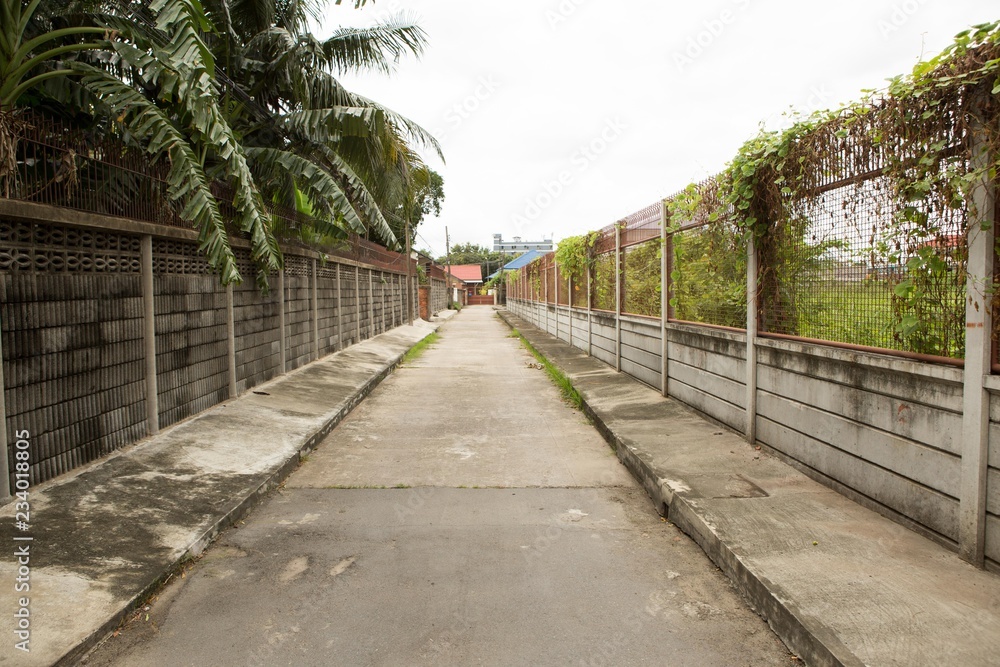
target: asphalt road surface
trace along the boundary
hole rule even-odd
[[[201,559],[171,581],[150,604],[85,659],[87,665],[171,666],[360,665],[609,665],[727,666],[799,664],[694,543],[654,512],[651,503],[582,414],[572,408],[489,307],[469,307],[443,327],[441,339],[394,374],[348,417],[288,480],[238,527],[225,532]]]

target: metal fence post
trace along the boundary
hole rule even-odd
[[[752,238],[748,241],[747,254],[747,312],[746,335],[746,383],[745,410],[746,414],[745,437],[750,444],[756,444],[757,381],[757,346],[758,314],[758,260],[755,244]]]
[[[661,394],[665,397],[669,395],[669,350],[667,325],[669,314],[669,293],[670,289],[669,276],[670,265],[668,260],[667,227],[669,213],[666,199],[661,204],[661,218],[660,222],[661,230],[661,319],[660,333],[661,337]]]
[[[155,334],[155,317],[153,263],[152,236],[144,235],[141,240],[141,254],[142,288],[144,311],[144,322],[143,326],[144,334],[146,388],[147,430],[150,436],[159,434],[158,397]]]
[[[615,318],[616,328],[616,343],[615,347],[616,355],[616,371],[621,372],[621,351],[622,329],[621,325],[622,307],[622,261],[621,250],[621,226],[620,222],[615,222],[615,262],[616,314]]]
[[[995,186],[991,178],[984,177],[973,187],[971,203],[977,218],[969,221],[966,296],[966,340],[963,399],[962,470],[959,515],[959,551],[962,558],[980,567],[984,567],[990,400],[984,381],[991,371],[992,343],[992,296],[989,291],[993,277],[996,198]],[[972,133],[973,142],[971,160],[974,169],[989,170],[992,156],[982,127],[974,127]]]

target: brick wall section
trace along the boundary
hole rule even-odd
[[[153,242],[154,298],[158,402],[160,427],[166,427],[228,399],[227,295],[194,243],[159,240]]]
[[[285,280],[286,370],[291,370],[302,366],[314,360],[312,313],[311,282],[312,263],[310,259],[294,256],[285,256]]]
[[[418,304],[417,317],[425,320],[429,320],[431,316],[430,307],[430,301],[431,287],[428,285],[420,285],[418,288]]]
[[[146,430],[140,265],[140,238],[130,235],[77,230],[56,226],[0,219],[0,321],[2,331],[7,433],[11,438],[16,431],[27,429],[31,435],[31,483],[38,483],[82,465],[143,436]]]

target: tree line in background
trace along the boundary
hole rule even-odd
[[[505,255],[491,250],[487,247],[472,243],[460,243],[451,247],[449,255],[443,255],[435,259],[438,264],[447,264],[449,260],[452,265],[463,265],[480,264],[484,279],[505,264],[513,259],[513,255]]]
[[[19,134],[25,129],[22,108],[70,122],[96,138],[111,137],[168,165],[168,193],[182,217],[198,231],[202,250],[224,283],[242,280],[230,243],[231,232],[248,238],[259,284],[266,289],[267,275],[283,266],[278,238],[293,236],[310,243],[334,243],[354,232],[393,248],[401,248],[407,221],[412,234],[425,215],[439,213],[444,196],[442,178],[422,161],[417,149],[441,150],[435,139],[416,123],[377,102],[345,89],[336,77],[351,71],[391,72],[400,57],[420,55],[427,44],[424,30],[403,16],[385,20],[369,28],[341,28],[322,40],[308,29],[330,4],[325,0],[75,0],[0,0],[0,191],[8,191],[17,169]],[[306,222],[290,230],[267,212],[266,203],[294,211]],[[222,209],[235,211],[228,220]],[[368,0],[354,0],[357,9]]]

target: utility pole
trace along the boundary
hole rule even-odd
[[[413,327],[413,296],[414,286],[412,280],[412,257],[410,227],[409,215],[406,215],[406,222],[405,232],[406,242],[406,288],[407,292],[405,302],[407,305],[407,314],[409,326]]]
[[[449,307],[453,300],[451,269],[450,250],[450,239],[447,226],[445,227],[446,237],[446,255],[447,273],[446,290],[448,297]]]

